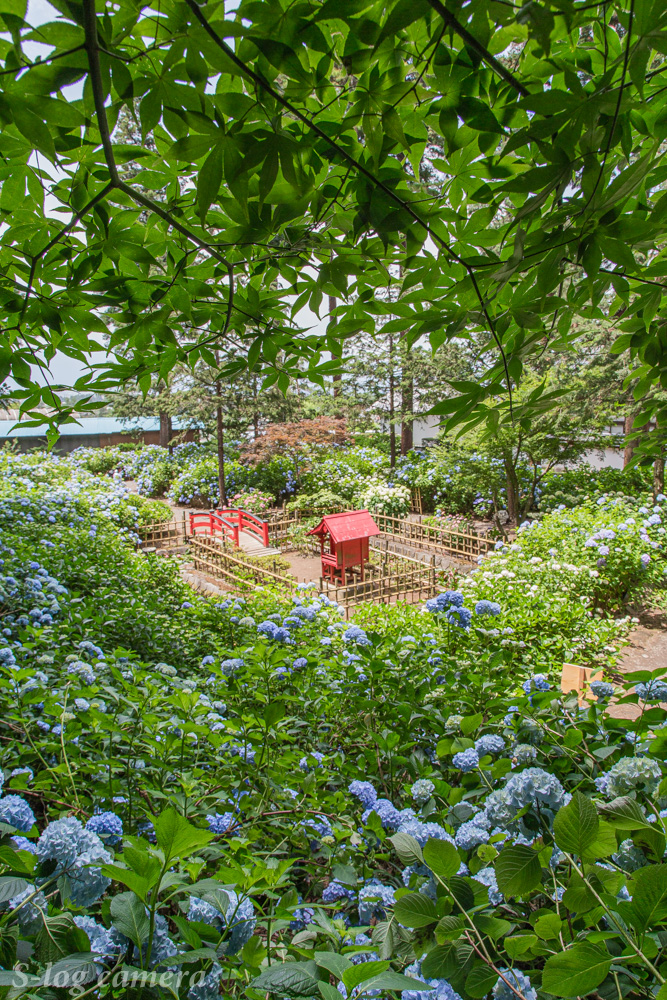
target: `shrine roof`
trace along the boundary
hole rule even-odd
[[[349,511],[325,516],[317,526],[311,530],[308,534],[322,535],[330,533],[332,540],[336,543],[366,538],[380,534],[380,530],[368,510],[361,510],[357,511]]]

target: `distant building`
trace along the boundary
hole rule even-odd
[[[60,437],[54,447],[54,451],[61,454],[68,453],[79,447],[101,448],[129,442],[159,445],[159,417],[135,418],[127,422],[115,417],[80,417],[78,423],[66,424],[60,428]],[[17,441],[21,452],[47,448],[46,430],[48,426],[26,427],[10,419],[2,419],[0,423],[0,445],[6,441]],[[178,441],[196,441],[199,437],[199,430],[191,428],[186,421],[172,418],[172,432]]]

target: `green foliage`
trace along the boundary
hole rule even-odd
[[[56,349],[84,361],[108,332],[118,356],[80,378],[79,387],[108,389],[135,378],[144,392],[180,364],[216,366],[215,346],[235,336],[236,351],[224,367],[229,379],[245,368],[284,390],[291,376],[320,379],[336,370],[347,334],[374,330],[376,316],[390,317],[383,328],[411,343],[428,336],[434,348],[475,332],[489,345],[473,379],[459,381],[443,412],[462,419],[520,379],[526,355],[569,343],[574,318],[609,314],[621,331],[613,350],[634,358],[637,400],[659,383],[663,370],[660,250],[663,228],[664,55],[667,14],[659,0],[642,3],[532,5],[526,10],[479,0],[452,11],[438,0],[411,5],[403,0],[380,0],[350,9],[329,2],[313,8],[245,0],[232,12],[204,10],[194,0],[131,11],[85,0],[80,8],[61,7],[54,21],[33,27],[21,3],[2,13],[8,39],[2,53],[3,219],[3,374],[14,378],[26,414],[56,399],[57,388],[32,376],[31,365],[45,363]],[[323,335],[301,331],[288,317],[306,305],[316,313],[329,295],[338,297],[334,321]],[[554,402],[539,387],[521,411],[524,416]],[[136,138],[113,133],[121,114],[136,121]],[[664,405],[656,395],[636,417],[639,427]],[[387,276],[399,273],[397,296],[386,301]],[[36,40],[47,53],[33,59],[25,47]],[[151,16],[159,20],[158,34],[143,31]],[[55,200],[63,218],[45,209]]]
[[[249,598],[205,599],[180,580],[177,562],[137,552],[124,487],[60,459],[2,454],[0,703],[2,707],[0,870],[2,987],[27,988],[39,1000],[73,987],[188,1000],[220,994],[257,1000],[268,995],[336,1000],[346,990],[426,993],[435,978],[434,994],[478,1000],[513,983],[523,996],[656,995],[664,979],[659,947],[667,914],[666,828],[667,750],[663,670],[638,672],[614,689],[619,702],[636,710],[628,720],[608,714],[609,690],[585,700],[559,692],[562,649],[578,635],[582,662],[614,662],[602,646],[625,625],[591,610],[631,584],[647,548],[653,557],[646,573],[656,587],[662,566],[662,516],[616,500],[546,516],[459,586],[468,605],[484,594],[502,602],[499,616],[473,615],[469,631],[448,623],[446,611],[397,606],[359,609],[352,630],[336,606],[307,587],[285,595],[256,589]],[[605,579],[589,575],[592,537],[620,549]],[[90,824],[80,864],[69,857],[77,821]],[[557,544],[566,576],[545,558]],[[68,837],[53,836],[67,812]],[[77,885],[89,888],[90,898],[75,897]]]

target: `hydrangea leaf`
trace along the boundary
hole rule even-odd
[[[586,850],[597,838],[599,826],[599,820],[596,808],[593,802],[580,792],[575,792],[569,803],[558,811],[554,821],[554,834],[556,842],[561,849],[578,857],[582,857]]]
[[[334,975],[338,980],[342,980],[345,972],[353,967],[352,962],[347,958],[339,953],[326,951],[328,952],[315,952],[314,959],[317,965],[326,969]]]
[[[324,1000],[340,1000],[341,995],[336,988],[327,982],[318,982],[318,988],[323,999]]]
[[[480,713],[463,718],[461,722],[461,730],[464,735],[467,736],[479,728],[483,720],[483,715]]]
[[[381,990],[403,991],[414,989],[415,983],[415,979],[395,972],[390,969],[366,981],[365,979],[364,992],[376,989]],[[420,992],[429,991],[434,988],[426,984],[420,984]]]
[[[514,925],[507,920],[485,914],[476,914],[473,919],[476,927],[483,933],[495,940],[503,938],[510,933]]]
[[[498,980],[496,972],[489,968],[486,964],[481,963],[472,969],[465,981],[465,990],[468,995],[476,1000],[480,1000],[488,994]]]
[[[144,905],[137,895],[132,892],[125,892],[114,896],[111,902],[110,911],[113,924],[119,932],[129,939],[140,949],[148,937],[150,924]]]
[[[613,828],[602,820],[599,824],[597,836],[593,843],[588,846],[582,856],[583,860],[590,861],[594,861],[600,858],[608,857],[614,853],[617,848],[616,836]]]
[[[332,869],[332,873],[334,880],[338,881],[347,886],[356,886],[358,881],[357,873],[353,867],[349,865],[339,864],[335,864]],[[413,862],[405,862],[409,864]]]
[[[512,960],[516,959],[530,951],[533,946],[537,944],[538,940],[537,936],[533,934],[519,934],[505,938],[503,944],[508,955]]]
[[[660,921],[664,920],[667,915],[667,865],[662,864],[648,866],[636,872],[628,888],[633,899],[629,909],[631,925],[638,930],[643,932]]]
[[[454,942],[447,942],[431,949],[422,961],[421,969],[422,975],[428,979],[433,978],[442,978],[449,979],[457,970],[459,965],[456,948]]]
[[[311,997],[317,994],[320,974],[317,965],[313,960],[304,962],[287,962],[273,965],[262,972],[260,976],[253,980],[250,984],[251,988],[267,993],[277,993],[283,996],[292,997]]]
[[[150,970],[141,969],[133,966],[123,965],[120,971],[123,977],[124,995],[128,997],[146,995],[150,986],[155,983],[155,973]],[[179,1000],[178,974],[163,969],[159,974],[160,987],[166,990],[175,1000]],[[135,987],[134,991],[129,987]]]
[[[0,903],[5,903],[14,897],[25,891],[28,887],[30,883],[24,878],[12,876],[0,877]]]
[[[421,864],[423,861],[423,855],[422,850],[416,838],[406,833],[398,833],[389,838],[395,849],[401,861],[406,865]]]
[[[368,980],[378,976],[388,970],[390,965],[389,961],[369,961],[360,963],[355,966],[350,964],[350,967],[343,972],[342,979],[343,983],[348,991],[350,991],[360,984]]]
[[[462,935],[464,928],[462,917],[450,915],[446,915],[441,918],[435,930],[436,939],[440,945],[448,941],[455,941]]]
[[[461,865],[461,860],[455,846],[448,841],[430,838],[425,845],[423,852],[425,862],[437,877],[446,881],[457,873]]]
[[[498,856],[495,865],[496,876],[499,890],[506,896],[518,896],[523,895],[540,885],[542,871],[537,854],[533,849],[524,845],[516,844],[505,847]]]
[[[405,926],[416,928],[425,927],[437,922],[438,918],[435,905],[431,899],[421,893],[410,893],[401,897],[394,906],[394,915],[399,922]]]
[[[87,936],[74,924],[73,915],[69,912],[64,912],[55,916],[44,916],[43,925],[37,935],[35,943],[35,953],[38,960],[43,963],[56,962],[70,954],[82,952],[88,942]]]
[[[578,873],[573,872],[563,896],[563,903],[571,911],[576,914],[580,913],[584,913],[592,909],[598,904],[594,894]]]
[[[173,808],[168,808],[154,819],[155,832],[158,844],[164,852],[167,860],[179,857],[184,857],[192,853],[196,848],[205,846],[214,837],[213,833],[195,827],[191,824]]]
[[[644,827],[651,827],[639,803],[634,799],[627,796],[621,796],[599,807],[600,812],[608,823],[617,829],[634,830]]]
[[[558,997],[584,996],[597,988],[605,979],[611,966],[612,958],[605,950],[585,942],[577,944],[561,953],[550,957],[545,964],[541,988],[546,992]]]

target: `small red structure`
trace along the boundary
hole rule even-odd
[[[345,583],[347,574],[354,575],[356,566],[360,566],[360,580],[364,580],[365,564],[369,556],[369,537],[379,535],[380,531],[368,510],[359,510],[340,513],[325,516],[318,525],[308,533],[320,536],[321,550],[322,574],[323,578]],[[325,544],[329,538],[329,552],[325,551]]]

